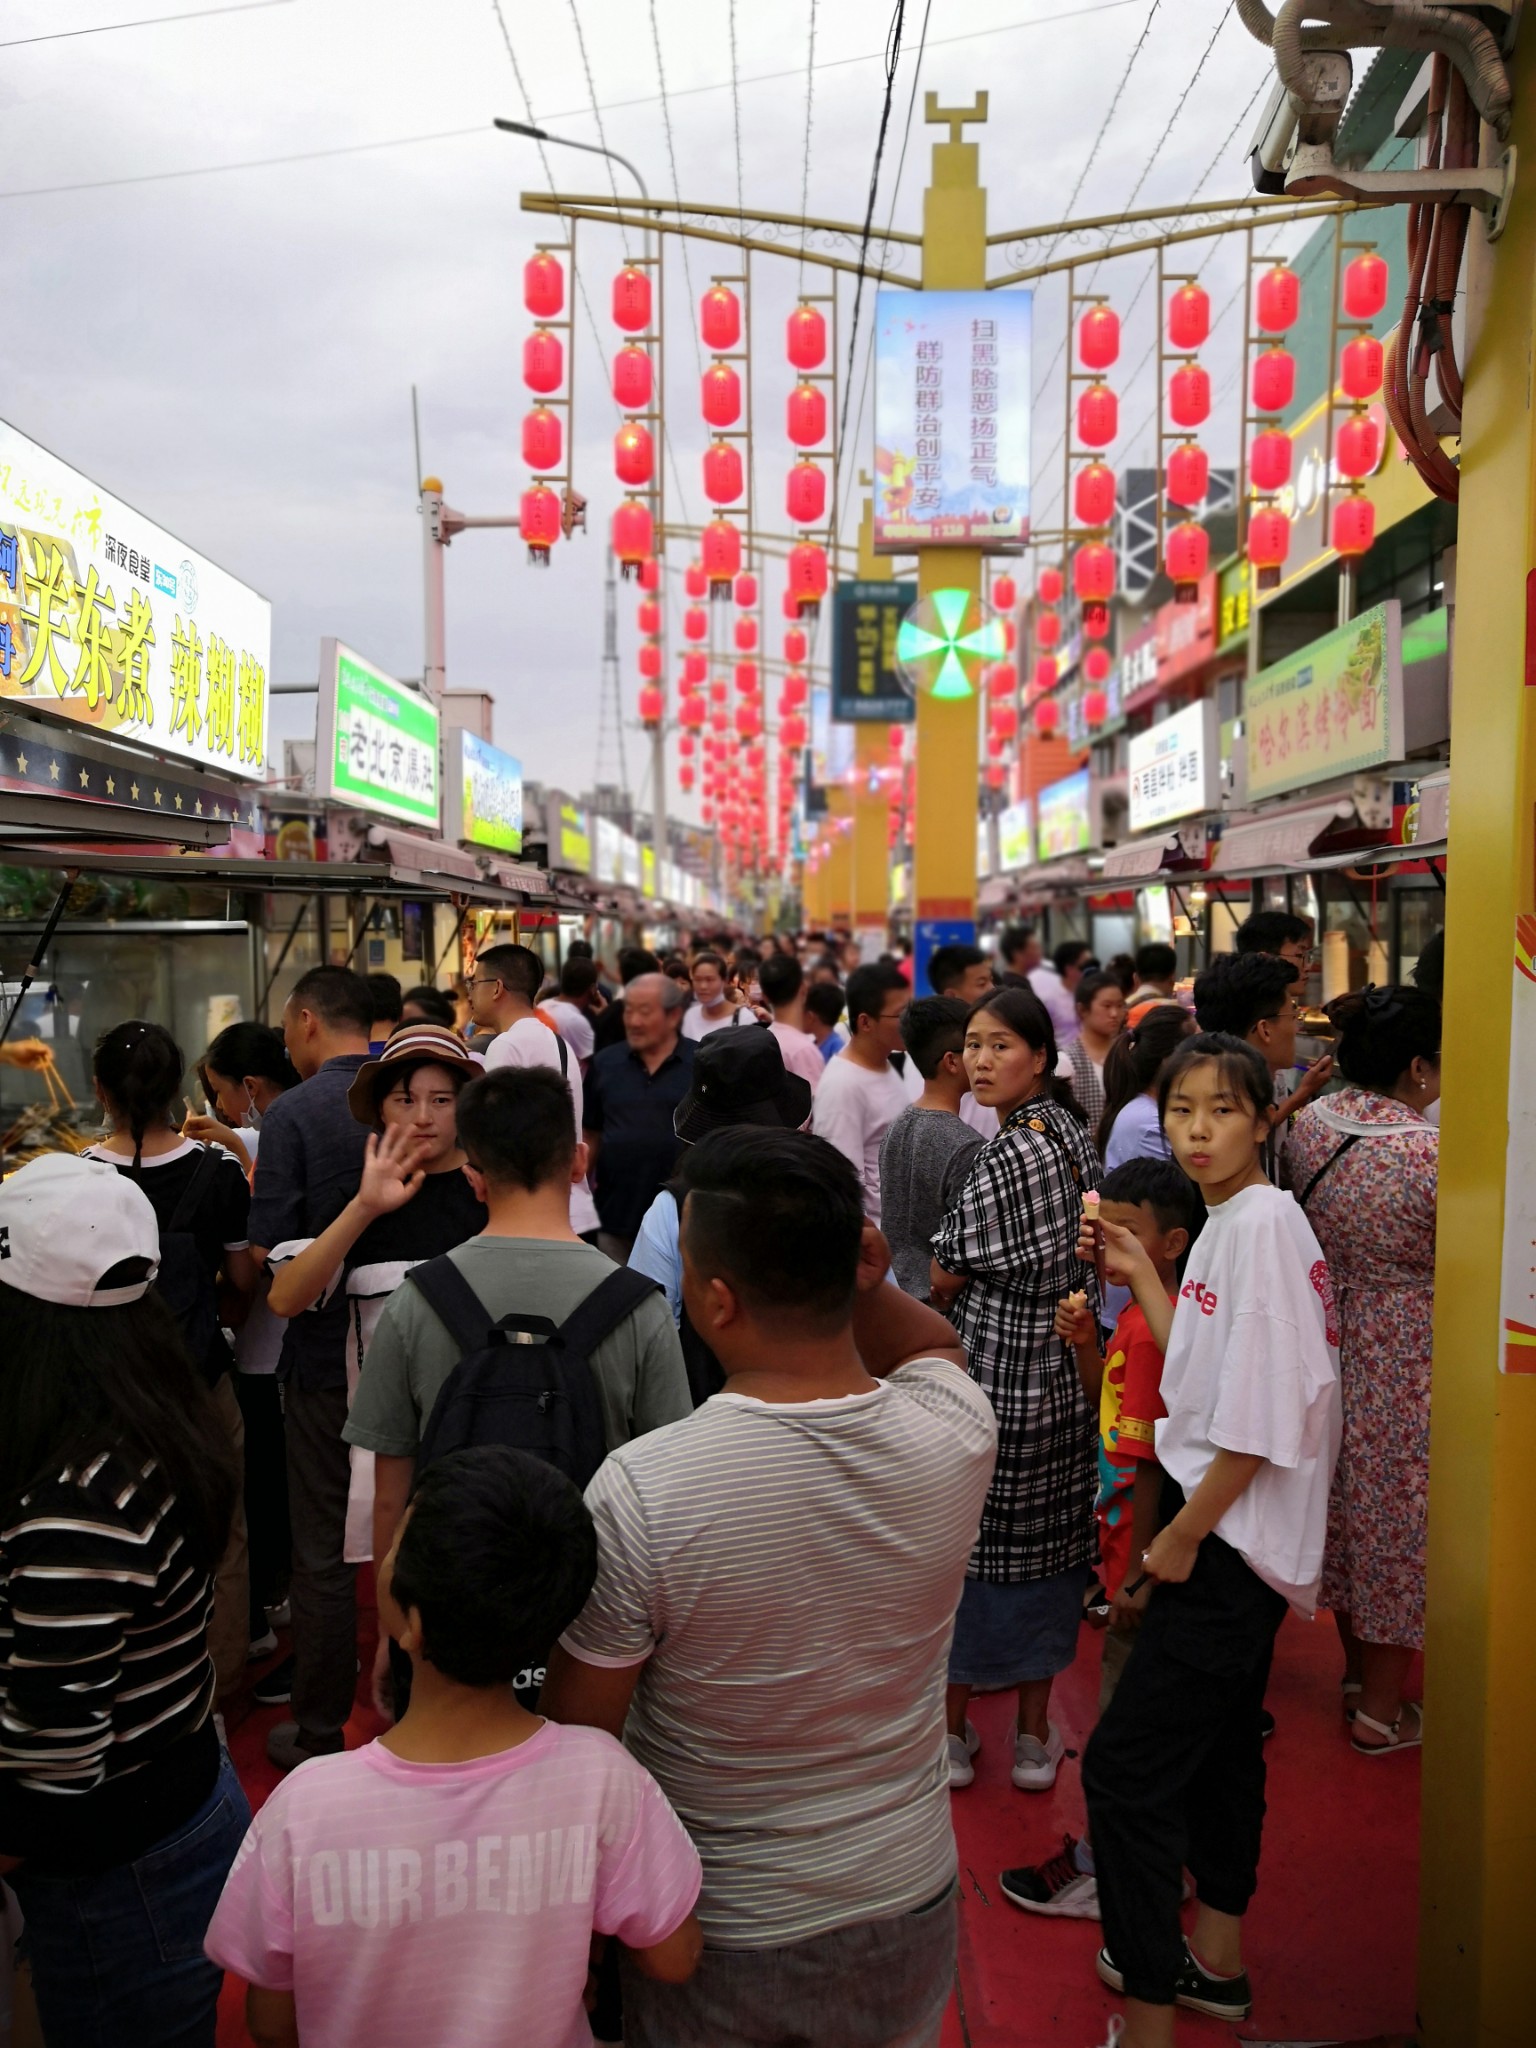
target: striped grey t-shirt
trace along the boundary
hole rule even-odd
[[[952,1623],[993,1468],[997,1431],[987,1396],[953,1364],[927,1358],[908,1363],[868,1394],[782,1406],[720,1393],[691,1416],[613,1452],[586,1491],[600,1541],[599,1575],[589,1603],[562,1640],[572,1656],[601,1665],[645,1664],[625,1731],[626,1746],[660,1783],[699,1849],[705,1875],[698,1910],[708,1945],[732,1949],[769,1948],[915,1908],[940,1893],[957,1866],[949,1805],[943,1702]]]

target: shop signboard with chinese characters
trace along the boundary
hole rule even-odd
[[[1131,737],[1128,750],[1129,824],[1133,834],[1217,808],[1220,795],[1220,762],[1217,708],[1214,700],[1208,697]]]
[[[592,843],[588,815],[585,809],[558,791],[548,791],[545,797],[545,823],[547,855],[550,866],[567,872],[585,876],[592,872]]]
[[[1194,603],[1165,603],[1156,613],[1157,683],[1160,690],[1178,682],[1205,665],[1215,654],[1217,634],[1217,579],[1214,571],[1198,579]]]
[[[1216,654],[1223,655],[1245,648],[1249,635],[1251,611],[1251,573],[1246,557],[1239,556],[1225,563],[1217,573]]]
[[[622,885],[624,881],[624,850],[625,836],[614,821],[604,816],[597,816],[592,823],[593,878],[605,884]]]
[[[831,718],[837,722],[909,723],[915,715],[914,698],[904,682],[896,657],[896,636],[904,616],[916,599],[916,584],[908,582],[878,581],[841,581],[834,587],[833,604]]]
[[[1060,857],[1086,852],[1093,843],[1090,770],[1085,768],[1041,789],[1036,796],[1038,858],[1042,863]]]
[[[437,707],[425,696],[386,674],[337,639],[322,640],[317,731],[317,793],[336,804],[414,824],[436,834],[440,828],[439,746],[440,720]]]
[[[227,775],[256,780],[266,773],[270,603],[6,423],[0,421],[0,703],[14,703]]]
[[[1329,404],[1321,396],[1287,428],[1293,444],[1292,477],[1274,502],[1291,520],[1290,546],[1279,584],[1257,595],[1261,607],[1335,560],[1329,537],[1331,508],[1351,485],[1334,460],[1329,488]],[[1375,471],[1363,482],[1364,494],[1375,508],[1377,537],[1432,500],[1430,490],[1406,458],[1380,400],[1369,405],[1368,414],[1380,433],[1381,455]]]
[[[447,734],[445,768],[446,816],[459,841],[515,854],[521,852],[523,836],[523,782],[521,762],[462,727]]]
[[[875,323],[876,380],[874,545],[877,553],[907,553],[917,546],[951,545],[1017,551],[1029,534],[1032,295],[1026,291],[891,291],[877,292]]]
[[[1035,858],[1031,803],[1026,799],[1006,807],[998,817],[999,869],[1003,874],[1032,866]]]
[[[1395,599],[1374,607],[1249,680],[1244,711],[1248,799],[1256,801],[1399,760],[1404,752],[1400,606]]]

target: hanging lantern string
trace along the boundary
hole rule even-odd
[[[728,14],[737,198],[738,206],[738,232],[745,254],[744,196],[736,23],[736,0],[729,0]]]
[[[681,186],[678,172],[668,94],[665,79],[656,5],[656,0],[650,0],[650,18],[663,117],[665,137],[674,196],[680,195]],[[695,302],[689,251],[691,236],[680,236],[688,304],[692,306]],[[695,351],[698,373],[703,374],[702,348],[696,322],[690,320],[689,325]],[[658,246],[664,255],[666,239],[662,237]]]
[[[580,23],[575,0],[568,0],[568,6],[577,41],[599,139],[604,151],[608,148],[604,126],[584,34]],[[604,155],[616,212],[621,205],[612,156]],[[621,225],[621,239],[626,262],[630,255],[627,231]]]

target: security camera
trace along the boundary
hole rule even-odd
[[[1278,80],[1262,113],[1249,150],[1253,187],[1261,193],[1281,195],[1287,191],[1287,173],[1293,162],[1298,145],[1330,146],[1347,104],[1352,86],[1352,62],[1346,50],[1309,50],[1302,59],[1306,85],[1304,93],[1295,96]]]
[[[1297,118],[1284,83],[1277,79],[1259,119],[1248,151],[1253,188],[1259,193],[1282,196],[1285,189],[1285,170],[1293,149],[1297,128]]]

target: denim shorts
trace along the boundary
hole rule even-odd
[[[1013,1585],[967,1578],[957,1614],[948,1670],[948,1683],[984,1689],[1000,1689],[1051,1678],[1071,1665],[1076,1653],[1088,1567],[1081,1564],[1043,1580]]]
[[[133,1862],[79,1878],[29,1873],[24,1863],[8,1879],[26,1916],[23,1940],[44,2036],[49,2048],[214,2048],[223,1971],[205,1956],[202,1943],[227,1875],[250,1821],[250,1809],[227,1752],[221,1750],[219,1774],[206,1801],[184,1824]]]

